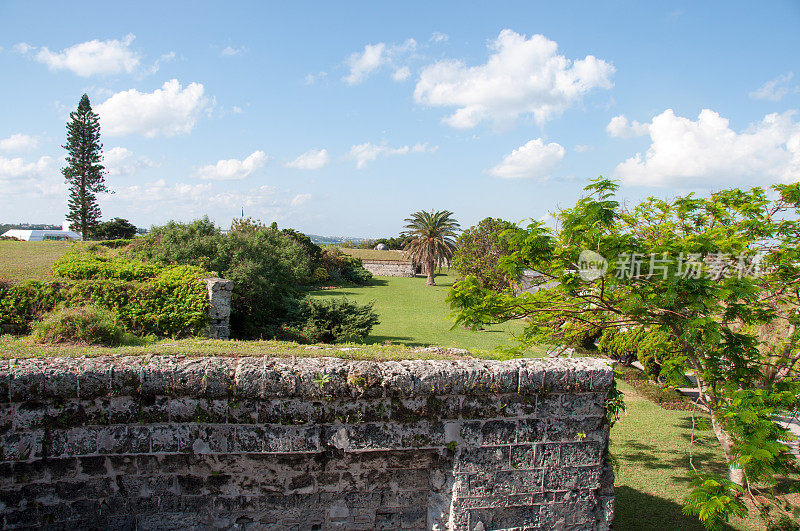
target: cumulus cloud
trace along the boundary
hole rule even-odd
[[[240,180],[245,178],[258,169],[262,167],[267,163],[268,157],[263,151],[257,150],[243,160],[235,159],[220,160],[215,164],[207,165],[198,169],[196,176],[202,179],[211,180]]]
[[[626,185],[666,186],[673,185],[694,188],[705,188],[716,185],[723,186],[741,184],[768,184],[772,182],[793,182],[800,179],[800,123],[793,120],[794,111],[769,114],[739,133],[730,128],[728,119],[709,109],[701,110],[697,120],[676,116],[672,109],[667,109],[648,124],[651,145],[645,154],[638,153],[617,166],[614,174]]]
[[[386,43],[379,43],[375,44],[367,44],[362,52],[357,52],[350,55],[346,61],[346,63],[350,70],[348,75],[342,79],[348,84],[353,85],[363,82],[370,73],[375,70],[386,62],[386,58],[384,54],[386,47]]]
[[[612,118],[606,128],[606,130],[611,137],[625,138],[648,135],[649,130],[649,124],[645,123],[641,123],[635,120],[629,123],[628,119],[623,114]]]
[[[125,177],[132,176],[140,170],[154,166],[154,163],[146,157],[142,156],[137,156],[130,150],[126,148],[117,146],[106,150],[103,155],[103,163],[109,175]]]
[[[348,84],[353,85],[361,83],[372,73],[385,65],[390,65],[394,67],[393,77],[397,82],[407,79],[411,74],[409,67],[402,63],[417,49],[418,43],[411,38],[399,44],[389,44],[385,43],[367,44],[362,52],[357,52],[350,55],[345,62],[349,69],[349,74],[342,79]]]
[[[312,149],[300,155],[292,161],[285,164],[286,167],[305,170],[316,170],[321,168],[328,164],[330,160],[329,154],[326,149],[316,150],[317,149]]]
[[[396,81],[405,81],[411,76],[411,72],[409,66],[403,66],[394,71],[392,78]]]
[[[311,194],[306,193],[304,194],[297,194],[291,201],[291,205],[294,206],[298,206],[303,204],[310,200],[312,196]]]
[[[443,42],[447,42],[445,41],[449,40],[449,35],[436,31],[431,36],[429,40],[431,42],[438,43]]]
[[[54,161],[51,157],[45,156],[40,157],[37,162],[27,162],[23,159],[19,157],[10,159],[0,156],[0,181],[6,181],[26,177],[34,177],[43,174],[52,168]]]
[[[579,144],[574,147],[574,150],[579,153],[587,152],[593,150],[594,148],[593,146],[589,145],[585,145]]]
[[[530,39],[506,28],[489,46],[491,53],[486,63],[469,67],[463,61],[451,60],[439,61],[422,69],[413,95],[418,103],[433,106],[456,107],[456,111],[442,120],[454,128],[472,128],[484,121],[493,121],[497,123],[509,123],[521,115],[532,114],[538,123],[543,124],[577,102],[586,94],[595,88],[610,89],[613,85],[611,79],[615,71],[612,65],[591,55],[581,59],[571,60],[558,53],[558,44],[541,35],[533,35]]]
[[[204,95],[204,86],[199,83],[191,83],[183,89],[176,78],[164,83],[162,87],[149,93],[132,89],[114,94],[94,109],[100,116],[103,133],[109,136],[119,136],[129,134],[139,134],[149,138],[160,136],[172,136],[189,133],[194,127],[200,113],[211,106],[211,100]]]
[[[536,138],[514,150],[504,158],[502,162],[489,170],[490,175],[502,178],[533,178],[544,179],[550,176],[550,172],[564,159],[565,150],[562,146],[556,143],[545,144],[541,138]]]
[[[16,52],[24,55],[34,50],[35,48],[29,44],[24,42],[21,42],[13,45],[12,49]]]
[[[57,52],[52,52],[46,47],[42,47],[35,56],[36,60],[46,65],[52,70],[68,70],[82,77],[86,77],[97,74],[105,74],[132,73],[140,63],[140,55],[132,50],[130,46],[135,38],[131,33],[120,40],[115,39],[102,41],[96,39],[76,44]],[[20,43],[20,51],[25,54],[34,48],[24,43]]]
[[[0,139],[0,150],[11,151],[20,151],[32,149],[37,146],[38,142],[37,138],[27,135],[18,133],[10,136],[4,139]]]
[[[375,161],[379,157],[386,157],[396,155],[406,155],[412,153],[418,153],[433,152],[437,150],[439,146],[431,146],[427,143],[422,144],[418,143],[413,146],[406,145],[401,147],[393,148],[383,145],[377,145],[370,142],[351,146],[348,157],[356,161],[356,169],[365,169],[369,163]]]
[[[767,82],[759,88],[748,95],[753,99],[759,99],[778,102],[785,96],[791,92],[795,93],[800,92],[800,86],[793,86],[789,84],[793,77],[793,71],[786,74],[780,75],[774,79]]]

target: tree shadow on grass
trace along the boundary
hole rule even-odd
[[[682,506],[676,502],[657,497],[626,486],[617,486],[615,490],[615,514],[613,529],[617,531],[671,530],[692,531],[705,531],[703,525],[694,517],[687,516],[682,513]],[[732,531],[735,529],[728,525],[723,525],[723,531]]]
[[[370,335],[364,339],[364,343],[372,345],[377,344],[384,344],[388,342],[390,343],[397,344],[409,347],[422,347],[427,346],[430,344],[420,342],[409,337],[380,335]]]

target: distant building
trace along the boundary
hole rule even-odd
[[[81,236],[76,232],[68,230],[31,230],[11,229],[2,234],[3,237],[15,238],[24,241],[38,241],[53,240],[57,241],[74,240],[80,240]]]

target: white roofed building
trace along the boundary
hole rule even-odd
[[[81,240],[80,234],[69,230],[33,230],[11,229],[2,234],[3,237],[10,237],[25,241],[38,241],[53,240],[57,241],[72,240]]]

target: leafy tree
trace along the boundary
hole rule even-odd
[[[99,240],[131,239],[136,235],[137,227],[130,223],[127,219],[117,217],[112,220],[99,223],[95,226],[92,232],[92,238]]]
[[[453,265],[462,278],[472,274],[477,278],[482,287],[498,291],[502,291],[511,287],[514,280],[501,265],[501,259],[509,253],[508,238],[504,235],[505,231],[513,231],[518,227],[514,224],[500,219],[487,217],[460,235],[456,243],[457,247],[452,259]]]
[[[538,221],[531,222],[525,230],[508,234],[510,254],[503,264],[511,275],[528,266],[542,272],[541,282],[557,281],[556,287],[518,296],[488,290],[472,275],[457,283],[448,297],[458,322],[471,323],[526,318],[526,327],[520,337],[521,344],[562,343],[589,329],[644,327],[661,335],[666,349],[675,349],[661,361],[661,376],[677,383],[693,370],[699,385],[698,405],[709,411],[713,431],[725,454],[729,469],[728,478],[716,478],[696,470],[693,495],[687,499],[686,514],[697,514],[706,526],[714,529],[742,507],[731,500],[744,492],[758,505],[766,503],[756,489],[786,467],[792,457],[781,441],[792,437],[773,420],[778,413],[798,407],[798,360],[800,356],[800,220],[800,184],[773,186],[774,200],[762,188],[724,190],[703,198],[690,195],[669,201],[651,198],[629,210],[614,199],[617,184],[600,178],[585,188],[589,195],[558,214],[559,228],[552,231]],[[780,337],[767,340],[758,331],[766,326],[785,331]]]
[[[84,240],[88,239],[101,217],[101,211],[96,198],[96,194],[109,192],[104,180],[105,170],[102,164],[102,145],[100,141],[100,126],[98,116],[92,109],[88,96],[84,94],[81,98],[76,111],[70,113],[70,120],[67,124],[67,142],[63,147],[68,153],[66,158],[67,166],[61,170],[69,186],[70,192],[68,203],[69,211],[65,218],[71,222],[71,229],[80,231]]]
[[[455,239],[459,226],[458,222],[450,216],[454,214],[449,211],[440,211],[434,212],[420,211],[412,214],[410,218],[406,219],[405,231],[402,235],[407,238],[404,250],[413,262],[426,266],[427,278],[426,285],[435,285],[434,275],[435,268],[449,264],[455,250]]]

